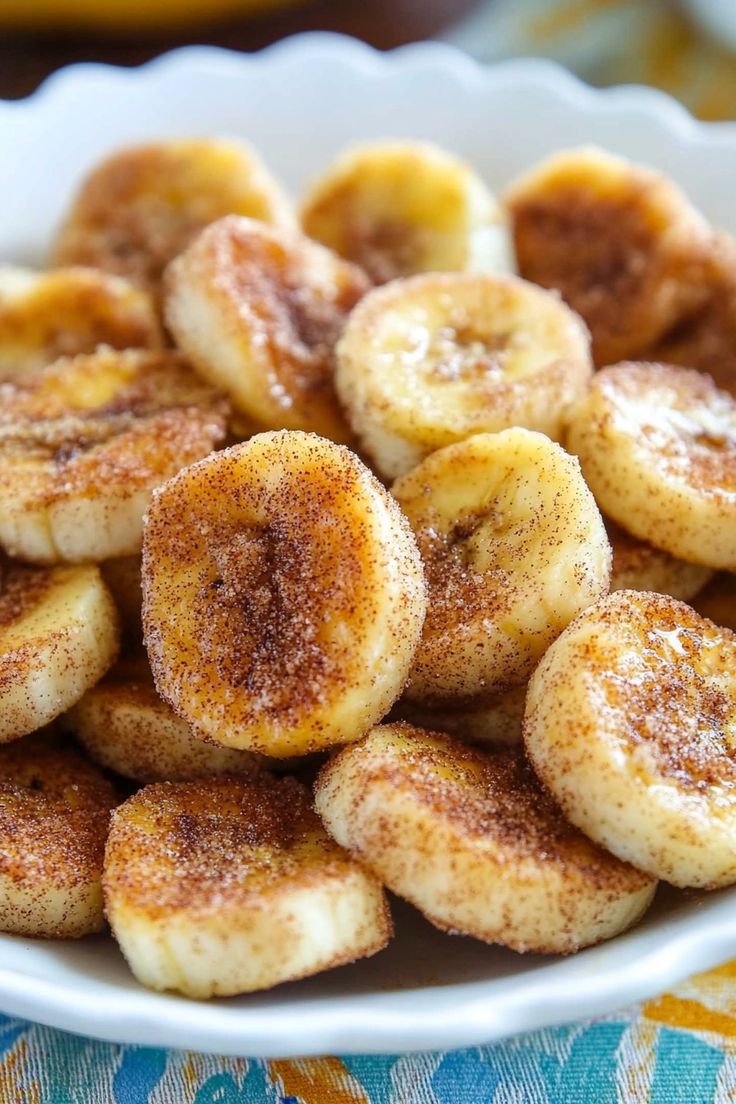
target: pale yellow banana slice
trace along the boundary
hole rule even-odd
[[[724,234],[716,234],[702,283],[706,294],[705,305],[695,314],[689,316],[664,335],[658,343],[646,350],[645,358],[654,361],[677,364],[706,372],[713,377],[718,386],[736,396],[736,242]]]
[[[537,774],[575,825],[621,859],[678,886],[714,887],[736,882],[736,634],[702,618],[688,606],[664,595],[620,590],[583,613],[550,647],[530,681],[524,725],[525,746]]]
[[[0,742],[5,742],[34,731],[72,706],[110,667],[117,655],[119,632],[116,610],[97,568],[92,566],[66,566],[44,569],[4,563],[0,577]]]
[[[712,581],[693,601],[694,608],[703,616],[713,621],[716,625],[736,631],[736,576],[720,572]]]
[[[89,689],[63,719],[64,728],[76,735],[92,759],[109,769],[140,782],[179,781],[220,774],[252,774],[259,768],[260,760],[251,753],[216,746],[199,739],[188,724],[176,715],[156,692],[148,663],[143,657],[126,657],[118,662],[99,683]]]
[[[568,953],[616,935],[638,921],[651,901],[657,882],[597,847],[570,825],[538,783],[518,748],[492,752],[468,747],[450,737],[401,724],[377,727],[361,742],[342,750],[321,770],[316,787],[316,807],[331,835],[393,891],[419,908],[436,927],[524,951]]]
[[[93,352],[100,343],[116,348],[159,348],[163,343],[163,335],[151,297],[124,279],[90,268],[75,267],[42,272],[3,265],[0,269],[0,380],[17,378],[51,363],[60,356]]]
[[[55,243],[54,260],[57,265],[87,265],[128,277],[139,285],[157,292],[164,267],[187,246],[198,231],[211,222],[230,213],[250,216],[282,227],[296,226],[296,216],[282,188],[252,149],[240,142],[197,138],[169,140],[121,149],[98,164],[84,180],[72,204]]]
[[[106,560],[99,565],[103,580],[111,593],[120,616],[123,637],[127,645],[134,650],[142,648],[142,603],[141,560],[140,556],[125,556]]]
[[[424,706],[410,700],[403,700],[398,703],[392,716],[397,716],[420,728],[450,734],[470,743],[495,747],[515,745],[521,743],[522,737],[521,729],[525,705],[526,685],[521,685],[495,697],[477,708],[453,709]]]
[[[612,550],[611,591],[624,590],[650,591],[665,594],[683,601],[691,601],[714,575],[711,569],[674,558],[664,551],[633,537],[613,521],[606,519],[605,524]]]
[[[495,434],[481,434],[432,454],[422,464],[394,484],[392,491],[413,527],[423,559],[429,591],[429,605],[422,639],[406,693],[412,699],[440,705],[456,701],[463,707],[480,708],[488,698],[525,681],[542,654],[570,620],[609,589],[611,553],[601,515],[573,457],[543,435],[518,428]]]
[[[554,295],[515,277],[460,273],[420,275],[370,292],[352,313],[338,346],[337,390],[359,440],[379,471],[387,477],[400,476],[436,449],[476,434],[520,425],[559,437],[568,406],[583,395],[592,371],[588,335],[581,321]]]
[[[384,716],[403,689],[421,633],[426,601],[422,564],[411,530],[394,500],[351,451],[312,434],[284,431],[255,437],[183,470],[155,494],[146,521],[143,558],[144,622],[146,641],[158,691],[183,718],[214,742],[280,757],[302,754],[357,738]]]
[[[512,220],[520,274],[544,287],[556,288],[591,328],[595,363],[600,367],[622,358],[641,355],[674,324],[696,310],[704,300],[703,275],[712,235],[709,225],[675,184],[656,172],[596,148],[590,147],[557,152],[514,182],[503,197]]]
[[[39,563],[98,560],[139,552],[141,544],[143,515],[152,490],[185,464],[205,455],[224,438],[228,407],[219,395],[198,379],[178,354],[171,352],[101,350],[94,354],[64,359],[24,379],[0,385],[0,544],[14,557]]]
[[[0,748],[0,850],[3,860],[0,869],[0,930],[27,937],[77,938],[103,929],[101,875],[110,811],[117,802],[111,783],[73,748],[48,733],[38,733]]]
[[[579,456],[584,475],[602,510],[635,536],[683,560],[711,568],[736,569],[736,398],[718,389],[709,377],[691,370],[664,365],[631,362],[617,365],[596,373],[587,396],[574,411],[567,438],[568,448]]]
[[[351,309],[369,287],[368,277],[359,269],[301,235],[235,216],[220,220],[203,231],[167,271],[165,283],[165,311],[167,323],[178,344],[207,379],[227,392],[236,410],[265,429],[310,429],[339,441],[349,441],[350,435],[334,391],[334,347]]]
[[[251,780],[234,779],[147,786],[115,811],[105,857],[104,886],[106,916],[132,970],[142,984],[158,990],[172,989],[196,999],[255,991],[313,974],[378,952],[391,936],[390,916],[381,885],[328,838],[312,808],[310,792],[291,777],[278,780],[263,777]]]
[[[361,265],[377,283],[426,271],[513,271],[513,250],[504,213],[486,185],[466,162],[428,142],[388,141],[355,145],[345,150],[308,191],[302,206],[302,224],[306,233],[342,256]]]

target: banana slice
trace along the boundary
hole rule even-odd
[[[689,316],[671,330],[653,347],[646,351],[646,359],[690,367],[711,375],[718,386],[736,396],[736,241],[723,234],[717,234],[709,257],[703,284],[706,295],[705,305],[694,315]]]
[[[722,573],[717,575],[705,589],[701,591],[692,603],[694,607],[702,616],[711,620],[717,625],[736,631],[736,576]]]
[[[142,649],[142,601],[141,560],[140,556],[126,556],[107,560],[99,565],[103,580],[111,593],[120,616],[122,631],[125,642],[133,649]]]
[[[592,495],[582,479],[577,461],[545,436],[516,427],[497,434],[481,434],[432,454],[422,464],[394,484],[392,492],[414,528],[425,569],[429,591],[428,613],[407,692],[409,698],[436,705],[458,704],[463,708],[483,707],[488,698],[525,681],[545,650],[571,619],[609,589],[611,554],[603,522]]]
[[[119,351],[103,348],[94,354],[61,360],[26,379],[0,385],[0,543],[11,556],[39,563],[97,560],[139,552],[143,515],[152,489],[184,465],[208,453],[224,437],[227,405],[210,387],[198,380],[178,355],[171,352]]]
[[[29,736],[0,748],[0,926],[0,930],[27,937],[77,938],[103,929],[101,874],[110,812],[117,800],[111,783],[73,748],[46,732]]]
[[[118,647],[118,624],[115,606],[95,566],[65,566],[47,569],[33,568],[5,562],[0,580],[0,742],[9,741],[31,732],[52,720],[74,704],[86,690],[97,682],[114,661]]]
[[[566,954],[611,937],[636,923],[651,902],[657,882],[594,845],[570,825],[538,783],[518,748],[492,752],[469,748],[450,737],[401,724],[376,727],[362,742],[344,749],[321,769],[316,788],[316,807],[331,835],[396,894],[412,902],[437,928],[526,951]]]
[[[643,353],[674,324],[696,310],[704,302],[703,271],[711,244],[711,228],[676,185],[660,174],[594,147],[558,152],[513,182],[503,198],[511,216],[518,263],[522,276],[545,287],[558,289],[570,306],[584,318],[592,333],[594,361],[600,366]]]
[[[470,709],[443,709],[419,704],[408,700],[399,702],[393,714],[417,727],[449,734],[473,744],[496,747],[520,744],[522,740],[521,728],[525,705],[526,685],[521,685],[495,697],[478,708]]]
[[[144,629],[158,693],[187,721],[215,743],[281,757],[301,754],[356,739],[383,717],[402,690],[420,638],[426,602],[422,564],[411,530],[395,502],[353,452],[315,435],[286,431],[262,434],[185,469],[156,493],[146,518],[143,560]]]
[[[402,141],[359,144],[344,151],[308,191],[302,207],[302,225],[306,233],[344,257],[361,265],[377,284],[423,271],[513,271],[513,252],[503,210],[480,178],[467,163],[431,143]]]
[[[77,736],[93,760],[122,775],[140,782],[179,781],[220,774],[252,774],[259,768],[260,760],[250,753],[219,747],[204,742],[161,699],[156,692],[148,663],[143,657],[129,657],[119,661],[102,681],[91,687],[63,719],[64,727]]]
[[[163,335],[151,298],[126,280],[96,270],[79,267],[40,272],[3,265],[0,269],[0,381],[21,377],[51,363],[60,356],[93,352],[100,343],[119,349],[132,347],[159,348],[163,345]]]
[[[583,395],[592,371],[587,332],[579,319],[556,296],[511,276],[454,273],[417,276],[370,292],[351,315],[338,346],[337,390],[362,445],[381,473],[390,478],[404,474],[432,451],[478,433],[521,425],[559,438],[568,406]]]
[[[142,984],[158,990],[172,989],[196,999],[249,992],[310,975],[378,952],[392,935],[389,911],[380,884],[329,839],[312,809],[309,791],[294,779],[263,778],[251,780],[233,779],[147,786],[115,811],[105,856],[104,887],[106,916],[133,972]]]
[[[667,553],[633,537],[613,521],[606,519],[605,524],[612,550],[612,560],[611,591],[624,590],[650,591],[665,594],[683,601],[690,601],[708,582],[714,574],[710,569],[676,559]]]
[[[736,399],[717,388],[709,377],[688,369],[647,363],[623,363],[596,373],[586,399],[577,406],[569,426],[568,447],[579,456],[583,473],[602,510],[635,536],[683,560],[712,568],[736,569]]]
[[[165,280],[165,311],[167,323],[177,342],[205,377],[227,391],[237,411],[265,428],[308,429],[345,443],[351,438],[334,392],[334,347],[351,309],[368,289],[369,281],[361,270],[300,235],[243,218],[228,217],[207,228],[171,266]]]
[[[732,756],[736,737],[736,634],[703,618],[685,604],[663,595],[623,590],[611,595],[581,615],[550,647],[529,683],[523,738],[534,769],[574,824],[618,857],[677,886],[715,887],[736,882],[736,765]]]
[[[121,149],[98,164],[83,181],[54,245],[55,265],[86,265],[128,277],[140,286],[157,292],[165,265],[188,245],[199,229],[229,213],[242,214],[287,228],[297,225],[295,215],[286,194],[252,149],[240,142],[211,139],[175,139]]]

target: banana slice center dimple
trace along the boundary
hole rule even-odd
[[[619,415],[631,429],[642,425],[659,438],[651,443],[666,448],[672,440],[679,440],[690,449],[694,444],[709,449],[736,449],[736,419],[729,413],[722,413],[701,404],[689,406],[686,410],[679,408],[668,392],[647,396],[646,402],[623,399],[619,405]]]
[[[624,748],[636,749],[637,760],[648,774],[660,775],[692,790],[724,791],[736,788],[736,716],[735,685],[733,675],[724,668],[722,642],[719,638],[710,639],[684,626],[643,628],[644,651],[631,650],[620,662],[610,664],[605,677],[605,699],[600,702],[602,717],[610,706],[626,720],[621,731]]]
[[[102,444],[131,429],[138,419],[133,413],[122,413],[99,418],[87,418],[72,415],[47,421],[20,421],[6,425],[0,425],[0,450],[11,452],[17,450],[26,455],[31,451],[41,457],[46,456],[58,463],[68,460],[94,446]]]

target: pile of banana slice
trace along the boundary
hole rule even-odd
[[[386,888],[411,902],[436,927],[521,951],[569,953],[620,933],[644,915],[659,882],[709,889],[736,881],[736,243],[711,227],[672,181],[593,147],[557,153],[495,197],[473,169],[453,155],[423,142],[381,142],[350,148],[309,189],[298,211],[253,150],[232,140],[176,140],[117,151],[83,182],[56,239],[48,272],[0,268],[0,930],[26,937],[75,938],[109,927],[142,984],[199,998],[259,990],[379,952],[393,935]]]

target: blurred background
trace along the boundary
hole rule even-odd
[[[594,85],[634,81],[654,85],[674,94],[699,116],[710,119],[736,118],[736,0],[0,0],[0,97],[20,97],[31,92],[48,73],[68,62],[94,60],[135,65],[167,49],[191,43],[213,43],[249,52],[298,31],[321,29],[350,33],[382,49],[431,37],[451,41],[484,61],[516,56],[545,56],[561,61]]]

